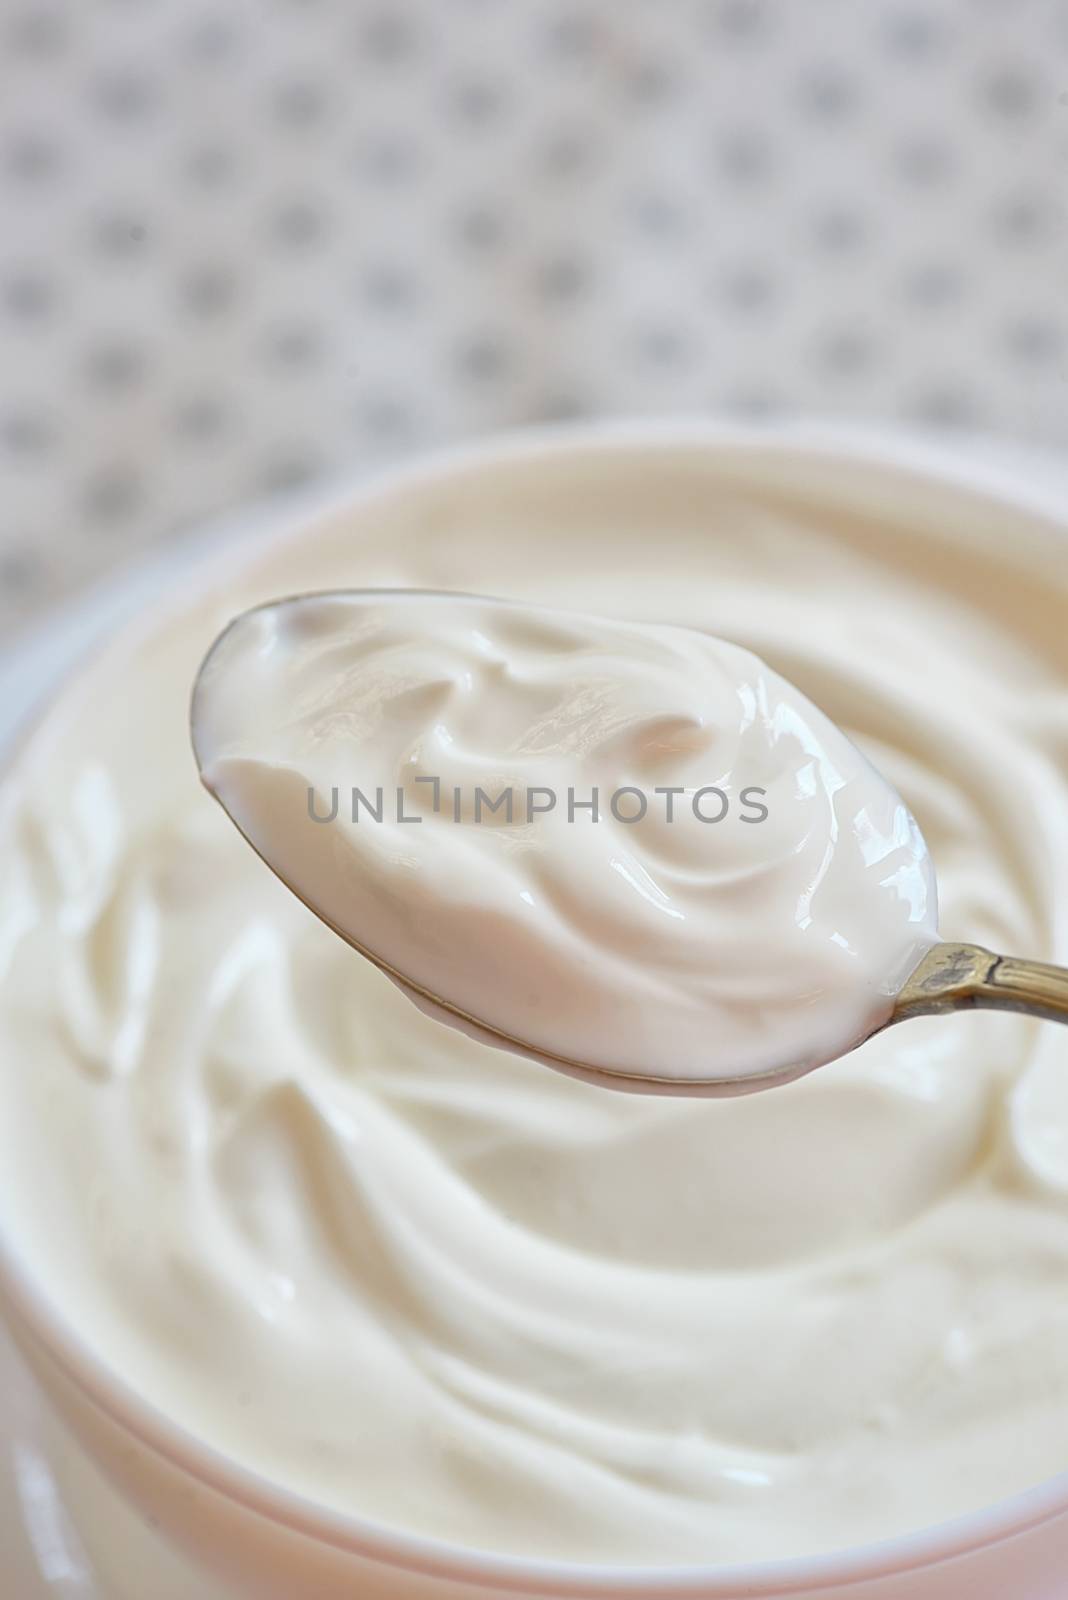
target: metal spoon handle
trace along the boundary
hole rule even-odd
[[[980,946],[943,942],[932,947],[898,994],[891,1022],[895,1022],[922,1015],[976,1008],[1014,1011],[1049,1020],[1068,1023],[1068,969],[1031,960],[1000,956]]]

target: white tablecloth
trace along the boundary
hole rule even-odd
[[[804,413],[974,428],[1068,446],[1068,3],[1056,0],[346,0],[0,0],[0,627],[11,633],[61,593],[213,513],[298,479],[371,464],[457,437],[554,416],[698,411],[758,417]]]

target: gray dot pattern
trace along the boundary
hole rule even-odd
[[[371,468],[436,445],[528,422],[607,415],[708,414],[758,421],[807,415],[985,430],[1056,448],[1068,445],[1068,11],[1065,0],[807,0],[667,0],[656,6],[613,0],[305,0],[0,0],[0,475],[0,626],[8,637],[63,594],[217,512],[323,475]]]

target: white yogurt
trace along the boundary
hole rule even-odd
[[[258,608],[234,621],[214,647],[198,681],[192,727],[203,779],[260,854],[334,928],[427,994],[538,1052],[641,1082],[785,1079],[840,1056],[887,1021],[896,992],[935,937],[935,885],[925,845],[903,802],[857,749],[809,700],[750,652],[687,628],[626,622],[466,596],[363,593],[313,596]]]
[[[1014,1016],[979,1014],[892,1027],[843,1060],[775,1092],[717,1101],[612,1094],[467,1039],[421,1016],[376,968],[360,960],[265,869],[199,784],[187,743],[188,684],[226,619],[269,597],[315,588],[446,585],[634,621],[653,617],[735,640],[813,698],[908,799],[938,864],[943,934],[1054,960],[1067,956],[1068,562],[1024,517],[858,467],[828,479],[818,461],[772,450],[605,446],[466,469],[317,520],[220,590],[83,673],[21,758],[0,809],[0,1218],[27,1270],[109,1366],[198,1436],[292,1489],[389,1525],[501,1551],[632,1564],[784,1557],[891,1534],[980,1504],[1064,1468],[1068,1454],[1068,1035]]]

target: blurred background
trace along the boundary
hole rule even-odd
[[[319,476],[358,471],[464,436],[550,418],[687,412],[761,419],[816,415],[996,434],[1064,451],[1068,436],[1068,0],[382,0],[0,0],[0,631],[9,639],[60,598],[216,513]]]

